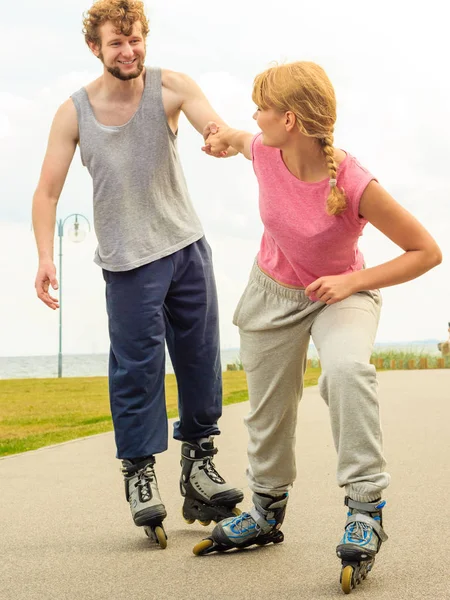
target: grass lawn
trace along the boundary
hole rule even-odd
[[[26,379],[0,380],[0,456],[4,456],[27,451],[77,438],[113,430],[109,407],[107,377],[94,377],[94,378]],[[245,401],[248,397],[245,375],[243,371],[228,371],[223,374],[223,383],[224,405]],[[177,416],[177,389],[174,375],[166,375],[166,403],[169,418]],[[316,385],[320,374],[320,368],[309,368],[305,376],[305,386]]]

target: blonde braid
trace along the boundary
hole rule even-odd
[[[330,215],[337,215],[342,213],[347,207],[347,203],[345,193],[343,189],[339,189],[336,184],[337,174],[337,169],[334,157],[333,134],[331,133],[321,139],[322,148],[325,155],[330,176],[330,191],[327,200],[327,213]]]

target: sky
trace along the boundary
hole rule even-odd
[[[441,1],[415,2],[381,0],[375,4],[352,0],[315,2],[292,0],[279,4],[262,0],[229,0],[225,3],[155,0],[145,3],[150,22],[146,64],[185,72],[197,81],[218,113],[232,126],[256,132],[251,97],[253,77],[276,61],[313,60],[325,68],[335,88],[339,110],[334,144],[353,154],[395,198],[424,224],[438,242],[445,257],[442,264],[418,280],[383,290],[384,301],[377,342],[447,339],[447,323],[450,319],[450,283],[448,259],[450,251],[450,187],[448,157],[450,89],[446,24]],[[22,0],[3,9],[2,41],[9,59],[3,62],[0,83],[0,275],[5,288],[0,297],[0,357],[57,354],[59,317],[37,299],[34,288],[37,257],[31,226],[31,203],[46,147],[50,125],[57,108],[69,95],[101,74],[101,63],[89,52],[81,33],[82,13],[91,6],[87,0]],[[178,146],[192,200],[200,217],[213,254],[219,298],[222,348],[238,347],[239,335],[231,320],[258,248],[262,229],[258,213],[258,191],[251,164],[241,156],[219,161],[201,153],[202,138],[182,117],[180,125]],[[92,230],[83,243],[73,244],[66,234],[63,239],[62,305],[63,353],[106,353],[109,347],[103,281],[100,269],[92,262],[96,241]],[[92,183],[76,152],[58,207],[58,220],[79,212],[92,223]],[[370,267],[400,255],[401,250],[368,224],[359,244]],[[55,237],[55,261],[59,241]]]

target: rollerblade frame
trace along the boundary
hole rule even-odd
[[[185,497],[182,509],[182,514],[184,519],[187,524],[192,524],[197,520],[201,525],[206,526],[210,525],[211,521],[216,523],[226,518],[237,516],[242,513],[239,508],[232,506],[209,505],[194,498],[189,497]]]
[[[283,532],[278,530],[261,536],[255,540],[250,540],[238,546],[228,546],[218,543],[211,537],[206,538],[194,546],[193,551],[194,555],[199,556],[203,556],[215,552],[224,552],[237,549],[239,550],[255,545],[262,546],[270,543],[277,544],[284,542],[284,536]]]
[[[143,526],[146,535],[150,539],[159,545],[161,549],[165,549],[167,546],[167,541],[168,537],[166,533],[162,524],[157,525],[149,525]]]

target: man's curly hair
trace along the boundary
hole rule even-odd
[[[83,16],[83,32],[86,43],[90,42],[101,47],[101,39],[98,31],[99,27],[107,21],[111,21],[118,31],[127,36],[131,35],[132,29],[134,23],[140,21],[142,26],[142,34],[145,39],[149,31],[149,27],[148,20],[145,14],[143,1],[138,0],[96,0],[92,6]]]

